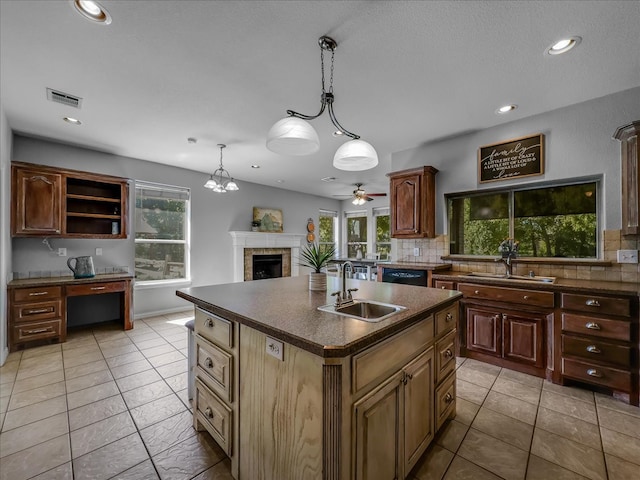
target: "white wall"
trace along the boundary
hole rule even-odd
[[[8,354],[7,309],[7,282],[11,280],[12,264],[12,258],[11,245],[9,233],[10,229],[10,163],[12,143],[12,134],[4,112],[0,106],[0,233],[0,347],[0,366],[4,363]]]
[[[240,191],[220,195],[203,188],[208,175],[197,172],[38,139],[15,135],[12,160],[106,174],[191,188],[191,274],[193,286],[233,282],[232,257],[232,240],[227,231],[249,231],[253,206],[282,208],[285,232],[306,234],[307,219],[311,217],[318,224],[319,208],[340,211],[340,201],[239,181]],[[128,265],[132,272],[134,263],[134,239],[130,236],[124,240],[88,240],[52,239],[53,248],[67,247],[69,256],[93,255],[96,267]],[[13,271],[20,272],[35,270],[66,270],[66,259],[49,252],[39,239],[13,238]],[[175,287],[134,290],[134,308],[136,316],[188,306],[185,301],[175,296]],[[94,253],[96,247],[103,247],[103,257],[96,257]],[[131,190],[133,215],[133,187]]]
[[[436,177],[437,211],[436,228],[437,234],[446,233],[446,208],[443,194],[518,184],[567,179],[586,176],[603,175],[604,210],[602,229],[621,229],[621,179],[620,146],[618,141],[612,139],[612,135],[618,127],[640,119],[640,87],[629,90],[476,132],[457,136],[392,154],[392,170],[396,171],[429,164],[440,170]],[[477,151],[480,146],[543,132],[546,142],[545,175],[510,181],[494,182],[480,185],[477,179]],[[456,112],[457,116],[465,112]]]

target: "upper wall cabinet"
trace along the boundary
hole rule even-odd
[[[11,228],[12,236],[55,236],[71,238],[126,238],[128,221],[128,179],[37,165],[13,162],[12,167],[12,218]]]
[[[418,168],[396,172],[388,174],[390,181],[391,236],[395,238],[435,238],[435,176],[438,170],[430,165]]]
[[[640,121],[634,121],[631,124],[618,128],[613,137],[621,142],[622,180],[622,235],[640,234],[640,167],[638,159],[638,135],[640,131]]]

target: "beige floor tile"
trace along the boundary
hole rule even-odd
[[[126,405],[121,395],[119,394],[97,401],[69,411],[69,418],[70,430],[73,431],[112,416],[127,411]]]
[[[478,371],[488,373],[495,377],[499,375],[502,369],[501,367],[473,359],[467,359],[465,364],[465,368],[469,368]]]
[[[460,397],[456,398],[456,415],[455,420],[466,425],[471,425],[480,407],[479,405],[468,401]]]
[[[129,335],[130,339],[135,343],[141,342],[154,339],[161,339],[163,343],[165,342],[159,334],[149,327],[139,330],[136,325],[134,332],[133,330]]]
[[[541,397],[540,406],[546,408],[550,409],[563,414],[595,424],[598,424],[596,413],[595,404],[586,402],[573,398],[551,392],[547,390],[543,390]]]
[[[120,346],[106,348],[101,346],[102,353],[105,358],[109,358],[122,355],[129,353],[134,353],[138,351],[137,347],[132,343]]]
[[[501,478],[475,464],[457,455],[456,455],[451,464],[443,480],[499,480]]]
[[[478,385],[485,388],[490,389],[494,383],[497,377],[497,374],[495,375],[475,369],[469,367],[466,365],[458,369],[456,374],[458,379],[466,381],[473,384]]]
[[[640,469],[637,464],[631,463],[610,454],[605,454],[605,458],[608,474],[608,480],[640,480]]]
[[[441,480],[454,457],[454,454],[448,450],[436,445],[431,445],[428,449],[425,455],[424,454],[412,471],[412,475],[418,480]]]
[[[635,406],[629,405],[613,398],[613,397],[595,393],[595,399],[597,407],[605,407],[618,412],[627,414],[635,417],[640,418],[640,408]]]
[[[208,435],[202,434],[197,434],[173,446],[157,455],[153,456],[152,460],[158,471],[162,480],[178,480],[191,477],[211,467],[221,461],[225,456],[222,450],[211,439]]]
[[[458,379],[456,381],[456,386],[457,396],[471,402],[476,404],[481,405],[485,399],[489,391],[488,389],[468,382],[464,380]]]
[[[25,480],[64,464],[70,461],[70,448],[69,435],[66,434],[45,442],[44,442],[3,458],[0,470],[0,480]]]
[[[73,480],[72,463],[68,462],[64,464],[50,470],[41,474],[31,478],[30,480]]]
[[[101,350],[110,349],[122,346],[128,346],[133,344],[132,340],[126,335],[110,340],[104,341],[99,344]]]
[[[183,359],[176,362],[170,363],[156,368],[156,371],[164,378],[168,378],[174,376],[178,374],[185,373],[188,369],[187,360],[184,356]]]
[[[180,329],[169,335],[163,334],[163,338],[167,341],[172,344],[175,342],[186,342],[188,337],[188,330],[185,328],[180,328]]]
[[[481,408],[474,420],[472,427],[477,430],[524,450],[529,451],[533,434],[533,426],[510,417],[486,408]]]
[[[173,347],[179,350],[183,350],[188,348],[188,340],[185,338],[181,340],[175,340],[170,342]]]
[[[72,349],[63,350],[63,359],[65,363],[65,367],[68,367],[67,363],[72,359],[78,359],[79,357],[83,358],[88,355],[102,354],[98,345],[95,341],[92,343],[87,343]]]
[[[62,351],[61,344],[52,344],[24,350],[23,354],[21,358],[24,362],[24,360],[54,353],[58,353]]]
[[[68,433],[68,425],[66,412],[65,412],[4,432],[0,436],[0,457],[5,457],[60,436]]]
[[[23,368],[21,361],[21,366],[18,371],[16,377],[16,381],[23,380],[32,377],[40,375],[54,372],[58,370],[62,370],[63,366],[62,359],[56,359],[49,362],[43,362],[33,366]],[[35,360],[49,356],[46,355],[42,357],[36,357],[29,360]],[[53,354],[57,356],[59,354]]]
[[[464,357],[456,357],[456,368],[458,368],[462,366],[468,359]]]
[[[92,346],[98,347],[97,342],[92,334],[82,335],[84,336],[76,335],[69,335],[68,331],[66,342],[62,344],[63,353],[74,349]]]
[[[140,433],[150,455],[153,456],[182,441],[196,434],[196,432],[193,426],[192,414],[188,411],[184,411],[141,430]]]
[[[514,397],[537,406],[539,403],[541,390],[535,387],[533,387],[517,382],[510,380],[504,377],[500,377],[496,381],[491,389],[500,393]]]
[[[146,358],[150,358],[162,355],[173,352],[175,352],[175,348],[167,342],[165,340],[165,343],[159,346],[155,346],[150,348],[142,349],[140,350]]]
[[[110,368],[113,368],[126,365],[143,360],[145,360],[145,358],[141,352],[138,351],[108,358],[106,360]]]
[[[511,396],[505,395],[495,391],[490,391],[483,405],[483,406],[497,412],[508,416],[526,423],[530,425],[534,425],[538,408],[534,405]]]
[[[18,371],[20,372],[26,370],[36,369],[43,365],[55,363],[62,363],[62,352],[59,347],[58,350],[54,352],[49,352],[42,355],[30,356],[26,357],[27,353],[23,354]]]
[[[186,388],[187,388],[188,380],[187,373],[184,373],[164,379],[174,392],[177,392]]]
[[[145,461],[117,475],[117,480],[158,480],[159,478],[151,460],[145,460]],[[231,477],[230,480],[234,480]]]
[[[124,392],[162,380],[162,377],[154,370],[147,370],[142,372],[137,373],[117,379],[116,382],[121,391]]]
[[[435,443],[448,450],[455,453],[459,448],[469,428],[470,427],[454,420],[450,420],[442,428],[435,439]]]
[[[592,403],[594,402],[594,395],[591,391],[583,389],[572,387],[557,385],[547,381],[543,382],[543,389],[557,394],[562,395]]]
[[[619,433],[605,428],[601,428],[601,433],[604,451],[608,454],[613,455],[640,466],[640,439]]]
[[[7,384],[10,388],[15,381],[17,376],[17,371],[19,362],[13,362],[16,366],[10,365],[11,368],[6,370],[2,373],[0,373],[0,393],[4,389],[6,389]]]
[[[188,389],[185,388],[185,389],[175,392],[179,399],[180,399],[187,409],[192,410],[192,408],[191,403],[189,398]]]
[[[0,412],[4,413],[5,411],[6,413],[10,400],[11,396],[3,396],[5,397],[0,397]]]
[[[186,360],[184,355],[176,350],[160,355],[148,358],[149,362],[156,368],[166,365],[170,364],[177,361]]]
[[[534,437],[531,450],[532,454],[570,470],[593,480],[606,480],[604,457],[602,452],[587,446],[554,434],[541,429],[535,428]]]
[[[120,393],[115,382],[111,381],[112,382],[105,383],[72,393],[67,395],[68,408],[71,410],[88,404]]]
[[[530,455],[527,471],[526,480],[585,480],[587,478],[534,455]]]
[[[40,387],[12,395],[8,408],[8,410],[12,410],[48,400],[65,394],[65,382],[58,382],[53,384]]]
[[[542,388],[543,380],[544,379],[537,377],[512,370],[506,369],[506,368],[501,371],[499,376],[508,380],[509,380],[525,384],[526,385],[538,388]]]
[[[109,370],[101,370],[96,372],[81,376],[76,377],[66,381],[66,385],[67,393],[71,393],[108,382],[114,380]]]
[[[66,397],[63,395],[41,402],[13,410],[7,413],[2,426],[2,432],[9,430],[41,420],[53,415],[59,414],[67,411]]]
[[[64,371],[65,377],[68,380],[85,375],[92,373],[98,372],[104,370],[108,370],[108,366],[104,359],[94,361],[87,363],[78,365],[74,367],[67,368],[66,367]]]
[[[540,406],[536,422],[536,427],[577,442],[598,450],[602,449],[598,426],[596,425]]]
[[[134,361],[130,363],[119,365],[120,366],[111,367],[111,372],[116,379],[131,375],[142,372],[148,370],[150,370],[154,367],[145,359],[141,359],[143,360]]]
[[[120,330],[104,330],[94,329],[93,333],[99,345],[100,344],[107,343],[116,340],[120,338],[128,338],[124,331]]]
[[[144,404],[167,396],[174,393],[164,380],[159,380],[159,381],[133,389],[122,393],[122,395],[129,409],[132,409]]]
[[[116,441],[76,459],[73,460],[74,472],[74,476],[75,480],[104,480],[109,479],[135,466],[148,459],[148,455],[138,434],[135,433],[126,437]],[[125,455],[121,454],[124,452],[128,453]]]
[[[600,426],[602,427],[640,439],[640,418],[615,411],[607,408],[602,407],[598,409],[598,418]]]
[[[65,369],[101,360],[105,360],[100,350],[94,350],[93,352],[82,355],[75,356],[69,357],[65,357],[64,364]]]
[[[77,458],[108,444],[132,434],[136,432],[135,426],[128,412],[122,412],[86,426],[71,432],[70,436],[71,440],[72,458]]]
[[[54,372],[48,373],[31,377],[16,381],[13,388],[12,394],[20,393],[25,391],[59,382],[64,381],[65,377],[63,370],[57,370]]]
[[[230,472],[231,468],[229,459],[227,458],[218,463],[209,469],[193,478],[192,480],[234,480]]]
[[[20,360],[22,356],[24,351],[22,350],[20,351],[10,352],[5,361],[5,365]],[[1,366],[0,369],[2,368]]]
[[[145,404],[130,410],[130,412],[138,428],[142,429],[186,410],[184,405],[175,394],[167,396]]]
[[[471,428],[467,434],[458,452],[460,456],[507,480],[524,480],[528,457],[528,452],[501,441],[476,430]]]
[[[134,339],[134,342],[138,348],[138,349],[143,350],[150,349],[156,347],[169,345],[167,341],[158,335],[157,337],[142,340],[138,340]]]

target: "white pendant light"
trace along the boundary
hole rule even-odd
[[[267,137],[267,148],[273,152],[285,155],[308,155],[317,152],[320,146],[318,134],[309,122],[292,116],[283,118],[274,124],[270,130]]]
[[[376,151],[369,143],[362,140],[356,139],[345,143],[336,151],[333,162],[334,167],[341,170],[352,171],[360,171],[374,168],[378,163],[378,157]]]

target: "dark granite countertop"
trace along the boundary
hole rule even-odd
[[[33,287],[55,285],[67,285],[78,284],[95,283],[108,281],[129,280],[133,279],[133,275],[122,273],[115,274],[99,274],[90,278],[79,278],[77,279],[72,276],[56,277],[48,277],[13,280],[7,284],[9,288],[16,288]]]
[[[442,263],[432,263],[410,262],[382,262],[378,264],[379,267],[417,270],[434,271],[432,272],[441,271],[446,271],[451,269],[451,265]]]
[[[318,306],[333,303],[336,299],[329,294],[338,290],[338,278],[327,277],[328,292],[311,292],[308,288],[308,276],[300,276],[180,289],[175,293],[180,297],[221,316],[238,322],[322,357],[345,357],[361,350],[414,324],[432,312],[445,307],[462,297],[459,292],[396,284],[354,280],[347,280],[348,287],[360,289],[354,293],[354,299],[367,299],[404,306],[406,309],[378,323],[371,323],[317,310]]]
[[[599,292],[605,294],[614,294],[628,296],[640,296],[640,285],[636,283],[628,282],[602,281],[578,279],[557,278],[553,284],[518,281],[514,281],[506,279],[499,279],[487,277],[478,277],[465,275],[465,272],[457,272],[438,273],[434,273],[433,279],[438,280],[482,284],[496,286],[504,286],[524,288],[533,290],[556,291],[579,293],[586,292]]]

